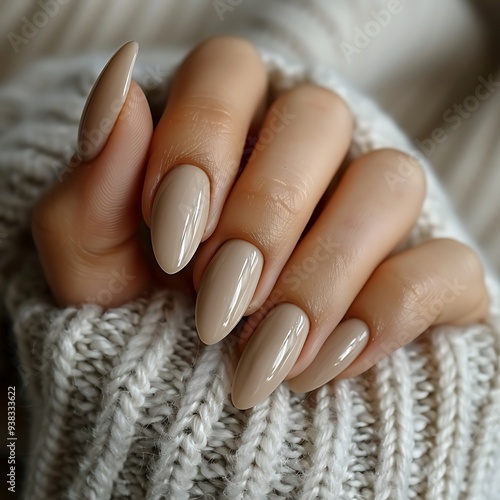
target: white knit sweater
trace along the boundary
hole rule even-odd
[[[243,412],[233,408],[228,394],[236,361],[231,338],[215,346],[204,346],[198,339],[194,327],[192,303],[174,290],[160,290],[108,312],[95,305],[62,309],[54,307],[29,236],[29,217],[33,204],[47,184],[56,181],[75,145],[77,125],[89,89],[109,54],[40,62],[0,88],[0,274],[32,408],[33,433],[26,491],[27,499],[212,498],[257,499],[275,498],[376,499],[499,499],[500,484],[500,290],[493,274],[487,273],[492,303],[487,322],[467,327],[438,327],[383,361],[363,376],[323,386],[309,395],[293,394],[284,383],[264,403]],[[383,112],[328,66],[292,63],[276,48],[268,50],[260,43],[273,90],[277,92],[307,80],[335,90],[347,100],[356,118],[351,157],[382,147],[395,147],[415,154],[415,148]],[[472,244],[456,219],[426,159],[420,157],[428,175],[428,193],[422,213],[411,235],[411,245],[445,235]],[[167,82],[183,52],[174,50],[146,51],[141,51],[134,77],[146,89],[155,115],[161,112]]]

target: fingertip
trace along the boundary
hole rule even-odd
[[[84,107],[79,125],[77,146],[79,155],[82,160],[88,162],[97,157],[104,147],[127,99],[132,79],[132,73],[139,48],[137,42],[131,41],[121,46],[110,59],[99,75],[90,92]]]

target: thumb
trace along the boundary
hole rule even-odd
[[[63,175],[62,180],[51,187],[36,206],[32,217],[32,231],[46,277],[56,300],[61,305],[95,302],[111,307],[132,299],[150,285],[150,278],[148,268],[142,253],[137,233],[142,218],[140,204],[146,157],[152,134],[152,120],[147,101],[141,89],[130,77],[138,48],[136,42],[129,42],[120,49],[107,64],[90,93],[81,119],[78,141],[78,151]]]
[[[96,158],[75,168],[74,175],[68,175],[66,185],[60,187],[69,190],[79,200],[78,209],[79,223],[86,240],[86,249],[96,253],[108,252],[117,246],[122,244],[136,232],[142,218],[141,205],[142,190],[145,173],[146,156],[152,135],[152,119],[146,98],[138,85],[132,80],[127,97],[110,136],[102,150]]]

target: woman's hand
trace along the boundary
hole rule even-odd
[[[207,40],[190,53],[177,72],[166,108],[155,132],[144,94],[130,77],[138,46],[133,41],[123,47],[107,65],[87,105],[80,125],[78,163],[42,198],[33,215],[33,233],[49,284],[60,305],[97,302],[109,307],[119,305],[158,285],[158,267],[142,247],[139,231],[143,219],[151,229],[152,246],[157,263],[167,274],[179,273],[175,286],[194,284],[197,290],[196,321],[199,336],[207,345],[221,341],[244,316],[249,316],[240,340],[242,354],[234,377],[232,396],[235,406],[245,409],[263,400],[287,377],[293,391],[310,391],[335,378],[359,375],[380,359],[419,336],[432,324],[465,323],[482,319],[488,304],[480,262],[472,250],[453,240],[434,240],[398,253],[394,252],[416,222],[425,196],[425,176],[417,160],[395,150],[380,150],[365,155],[348,165],[338,184],[324,196],[348,151],[354,121],[346,102],[330,91],[313,85],[302,85],[282,94],[268,105],[266,70],[254,46],[240,38],[220,37]],[[245,168],[240,172],[246,141],[255,131],[258,136]],[[194,270],[186,267],[196,254]]]

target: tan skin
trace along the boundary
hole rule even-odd
[[[393,251],[416,222],[425,196],[425,177],[418,162],[395,150],[375,151],[355,161],[350,166],[311,228],[299,239],[314,210],[346,154],[351,139],[353,120],[347,105],[335,93],[312,85],[304,85],[280,95],[263,114],[267,85],[266,71],[255,48],[245,40],[221,36],[203,42],[189,54],[178,72],[165,112],[155,131],[146,99],[138,85],[132,82],[122,114],[127,112],[127,120],[118,120],[103,151],[97,158],[70,171],[42,197],[33,214],[33,233],[49,284],[59,306],[85,303],[107,284],[111,271],[123,269],[133,277],[121,291],[115,293],[109,307],[118,306],[160,285],[191,290],[199,285],[206,267],[222,243],[235,237],[250,242],[262,251],[265,263],[259,284],[247,312],[253,325],[242,342],[242,348],[263,316],[258,310],[270,299],[297,304],[310,317],[311,325],[303,350],[287,378],[296,377],[312,363],[324,342],[346,316],[362,319],[370,328],[369,346],[339,377],[351,377],[366,371],[380,358],[422,334],[431,324],[464,324],[481,320],[487,312],[488,302],[481,263],[472,250],[453,240],[436,240],[394,255]],[[202,244],[189,266],[173,277],[164,275],[141,243],[138,230],[142,220],[149,226],[154,196],[162,179],[174,166],[186,163],[203,169],[211,181],[210,213]],[[234,182],[245,140],[251,126],[269,130],[278,112],[285,110],[294,117],[261,148],[256,148],[241,176]],[[333,241],[331,258],[322,260],[314,272],[302,278],[296,273],[305,260],[319,252],[317,242],[319,237]],[[456,279],[466,286],[456,300],[442,301],[441,309],[426,315],[427,308],[443,291],[443,282]],[[412,174],[396,186],[388,185],[384,173],[396,170],[402,160],[413,166]],[[275,196],[286,185],[286,197]],[[402,328],[407,334],[403,340],[397,337]],[[414,317],[424,317],[428,320],[415,322]]]

